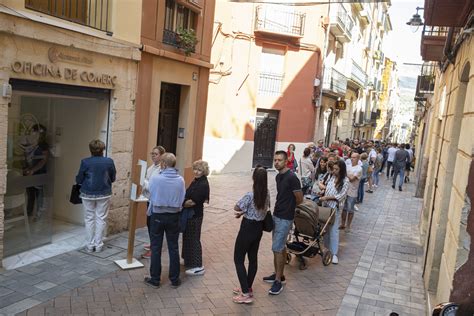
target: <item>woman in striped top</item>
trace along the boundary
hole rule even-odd
[[[329,232],[324,240],[326,248],[329,248],[333,255],[332,261],[333,265],[338,263],[338,257],[337,257],[339,241],[339,222],[340,214],[339,205],[343,206],[349,186],[349,180],[347,177],[346,165],[344,161],[339,160],[333,164],[332,175],[327,184],[324,196],[320,198],[324,206],[336,208],[335,220],[334,224],[329,227]]]

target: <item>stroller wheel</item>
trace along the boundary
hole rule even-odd
[[[300,263],[299,265],[299,269],[302,270],[306,270],[307,268],[306,259],[305,261],[304,257],[300,256],[302,257],[298,257]]]
[[[332,255],[331,251],[327,250],[322,253],[322,262],[324,266],[328,266],[332,261]]]
[[[290,263],[292,258],[291,254],[287,253],[286,264],[289,264]]]

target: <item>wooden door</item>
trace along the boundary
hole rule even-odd
[[[179,112],[181,86],[167,83],[162,83],[161,88],[159,119],[157,141],[157,145],[163,146],[166,150],[168,152],[176,154],[176,148],[178,128]]]

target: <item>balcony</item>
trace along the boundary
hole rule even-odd
[[[367,81],[368,77],[364,70],[353,60],[352,63],[351,76],[351,80],[353,81],[362,88],[367,84]]]
[[[425,0],[424,11],[424,16],[425,24],[430,25],[445,26],[458,27],[462,27],[467,19],[470,13],[474,8],[474,1],[470,0]]]
[[[424,63],[422,67],[421,74],[418,76],[416,92],[414,100],[417,101],[427,101],[427,95],[434,94],[435,78],[435,65],[432,63]]]
[[[364,8],[360,13],[359,12],[360,16],[362,24],[363,24],[367,25],[371,23],[371,12],[367,9],[369,8]]]
[[[352,29],[354,24],[351,18],[348,14],[344,7],[340,4],[339,4],[331,8],[330,14],[329,21],[330,32],[335,35],[338,40],[343,43],[350,42],[352,37]]]
[[[303,37],[304,33],[305,18],[305,14],[269,6],[257,6],[255,27],[254,31],[255,33],[275,35],[296,38],[298,39]]]
[[[41,0],[25,0],[25,6],[26,8],[65,20],[83,25],[109,33],[111,28],[110,18],[112,1],[106,0],[51,0],[47,1]]]
[[[163,43],[169,45],[173,46],[179,49],[186,50],[188,50],[193,53],[195,52],[195,47],[192,47],[192,49],[189,49],[185,43],[181,41],[180,37],[178,33],[170,30],[164,29],[163,32]]]
[[[339,95],[341,96],[345,95],[347,88],[347,77],[333,68],[331,69],[325,69],[324,73],[323,84],[322,90],[335,95]]]
[[[443,52],[448,32],[448,27],[430,26],[424,25],[421,41],[421,56],[424,61],[442,61],[444,54]]]

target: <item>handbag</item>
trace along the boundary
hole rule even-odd
[[[69,201],[73,204],[80,204],[82,203],[82,199],[80,197],[80,191],[81,185],[79,184],[74,184],[72,187]]]
[[[273,220],[272,216],[271,211],[267,211],[266,215],[263,221],[263,230],[267,232],[271,232],[273,229]]]

